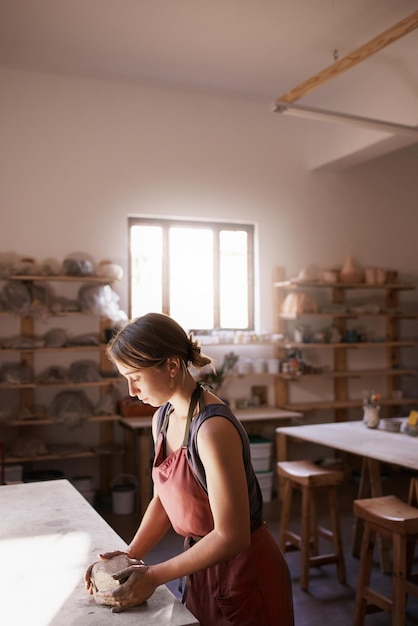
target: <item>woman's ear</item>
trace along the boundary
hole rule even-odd
[[[179,357],[171,357],[167,359],[167,365],[168,371],[171,377],[174,378],[178,372],[181,366]]]

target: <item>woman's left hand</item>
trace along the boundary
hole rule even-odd
[[[113,577],[118,580],[128,579],[113,591],[97,591],[95,595],[95,599],[98,604],[108,605],[112,607],[112,612],[119,612],[144,603],[154,592],[157,586],[154,582],[151,573],[151,568],[144,564],[135,564],[117,573]]]

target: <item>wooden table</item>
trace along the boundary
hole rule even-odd
[[[362,468],[357,498],[378,497],[383,495],[383,491],[380,472],[380,462],[387,463],[418,471],[418,438],[409,436],[402,432],[394,433],[380,428],[376,429],[367,428],[362,421],[350,421],[276,428],[276,441],[278,460],[288,460],[287,442],[289,438],[314,443],[362,457]],[[363,526],[360,521],[356,520],[353,542],[353,556],[359,556]],[[385,572],[389,571],[389,559],[387,544],[383,543],[380,550],[381,568]]]
[[[138,511],[142,516],[151,498],[152,489],[151,478],[152,448],[153,449],[151,430],[152,416],[120,418],[120,425],[125,428],[125,447],[126,451],[125,472],[137,476],[139,485],[138,494]],[[303,418],[303,413],[278,409],[274,407],[264,406],[266,407],[248,408],[234,411],[234,413],[243,424],[248,431],[253,431],[255,427],[259,428],[268,424],[274,427],[281,423],[289,423]]]
[[[126,549],[125,543],[67,480],[41,482],[0,486],[0,586],[2,598],[1,621],[5,626],[21,626],[25,624],[32,626],[104,626],[109,625],[128,626],[185,626],[198,625],[198,621],[165,586],[160,586],[149,600],[143,605],[118,614],[112,613],[109,607],[99,606],[85,590],[83,576],[88,565],[98,559],[98,553],[111,549]]]

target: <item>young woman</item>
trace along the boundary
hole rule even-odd
[[[219,398],[196,382],[189,369],[190,364],[198,369],[211,363],[211,359],[201,353],[199,345],[171,318],[162,314],[150,313],[126,325],[109,343],[107,353],[128,382],[130,395],[157,408],[153,418],[155,453],[152,474],[154,485],[154,494],[127,552],[133,564],[119,576],[122,580],[129,573],[129,579],[112,592],[96,593],[96,600],[118,611],[143,603],[152,595],[157,586],[179,578],[185,578],[185,604],[203,626],[294,626],[291,583],[287,564],[275,540],[262,518],[262,495],[251,463],[249,442],[245,430],[229,408]],[[185,538],[185,551],[169,560],[150,566],[140,562],[171,527]],[[86,573],[86,588],[92,593],[91,566]],[[108,552],[100,558],[109,558],[121,552]]]

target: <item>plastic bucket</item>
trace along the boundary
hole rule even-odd
[[[135,497],[138,485],[138,482],[135,476],[128,474],[121,474],[114,478],[111,484],[112,502],[112,509],[115,514],[120,514],[124,515],[133,513],[135,509]]]

